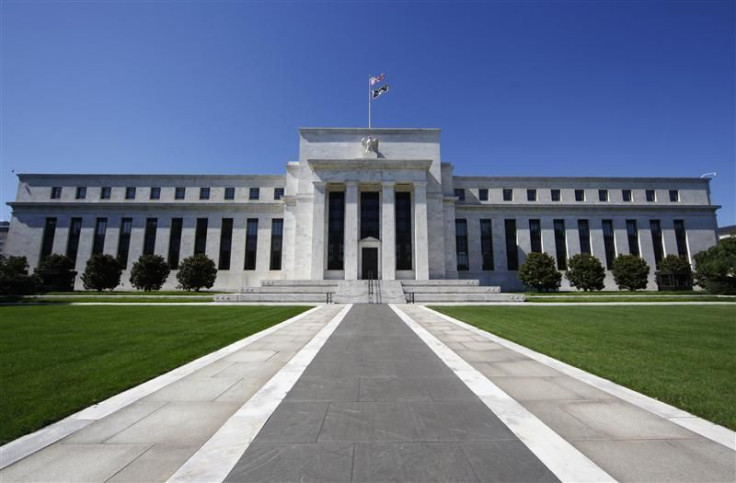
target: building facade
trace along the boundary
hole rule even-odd
[[[180,260],[195,253],[205,253],[219,266],[215,289],[239,291],[267,280],[355,280],[374,278],[385,280],[478,279],[482,285],[498,285],[504,290],[521,290],[517,270],[529,252],[542,251],[554,256],[559,269],[565,271],[568,258],[578,253],[592,253],[608,270],[617,253],[641,255],[652,268],[649,289],[656,289],[654,270],[659,260],[669,254],[691,257],[716,243],[716,206],[711,203],[708,178],[454,177],[452,164],[441,161],[439,129],[302,128],[299,132],[299,160],[287,163],[285,175],[268,176],[192,175],[103,175],[21,174],[6,247],[7,254],[26,256],[31,266],[50,253],[66,254],[72,258],[80,275],[93,252],[116,255],[126,267],[123,288],[129,288],[129,268],[142,253],[163,255],[173,268],[166,287],[176,287],[175,271]],[[608,289],[616,289],[609,269],[605,282]]]

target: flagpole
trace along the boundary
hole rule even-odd
[[[371,77],[369,74],[369,80],[368,87],[369,85],[368,94],[368,128],[371,129]]]

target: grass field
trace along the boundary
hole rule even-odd
[[[649,294],[645,296],[635,296],[625,293],[604,296],[598,295],[582,295],[584,294],[561,296],[553,296],[534,294],[525,296],[526,301],[532,303],[588,303],[592,302],[599,303],[624,302],[631,303],[666,302],[715,302],[736,303],[736,297],[725,297],[714,295],[659,295]]]
[[[0,444],[5,443],[224,346],[260,331],[308,309],[308,307],[274,306],[268,307],[126,306],[124,310],[114,307],[56,305],[48,306],[0,307],[0,422]]]
[[[736,430],[736,311],[733,306],[622,306],[527,307],[474,306],[432,307],[439,311],[490,332],[675,406],[723,426]]]

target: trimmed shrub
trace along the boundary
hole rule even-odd
[[[565,276],[569,281],[571,285],[579,290],[587,291],[602,290],[604,286],[605,270],[598,258],[588,254],[576,254],[569,259],[568,266],[568,270]]]
[[[85,270],[82,276],[83,285],[85,289],[101,291],[107,289],[112,290],[120,284],[121,275],[123,270],[121,265],[116,258],[110,255],[102,254],[94,254],[87,262]]]
[[[177,274],[177,279],[179,283],[179,288],[186,290],[191,290],[198,291],[204,288],[211,288],[214,284],[217,274],[217,269],[214,261],[203,254],[196,254],[182,260],[179,266],[179,270]]]
[[[732,233],[730,236],[721,240],[714,246],[704,251],[700,252],[694,256],[695,268],[694,276],[696,284],[704,288],[709,292],[716,294],[728,294],[732,295],[736,294],[736,233]]]
[[[647,287],[648,277],[650,268],[644,259],[634,255],[627,255],[619,254],[613,262],[612,271],[614,279],[620,290],[625,290],[634,291],[638,289],[643,289]]]
[[[43,280],[43,290],[48,291],[72,291],[74,286],[74,281],[76,274],[74,270],[74,263],[68,256],[57,254],[50,254],[40,262],[35,272]]]
[[[150,255],[146,254],[141,256],[133,265],[131,269],[130,280],[131,284],[137,289],[147,291],[160,290],[167,278],[170,272],[170,268],[164,258],[158,255]]]
[[[0,295],[29,295],[37,292],[42,282],[40,278],[36,274],[28,275],[28,265],[26,257],[22,256],[7,256],[0,255]]]
[[[538,291],[553,291],[558,289],[560,285],[562,276],[560,272],[557,270],[554,258],[545,253],[538,253],[534,252],[529,254],[524,262],[519,269],[519,278],[527,287],[532,288]]]

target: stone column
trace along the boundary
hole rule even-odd
[[[324,277],[324,244],[325,210],[325,182],[314,182],[312,205],[312,238],[311,261],[311,280],[322,280]]]
[[[427,182],[414,182],[414,238],[413,249],[415,256],[415,278],[418,280],[428,280],[429,276],[428,231],[426,187]]]
[[[345,232],[344,255],[344,266],[345,280],[358,280],[358,190],[356,181],[347,181],[345,195]]]
[[[382,205],[382,218],[380,234],[381,238],[382,267],[381,279],[386,280],[395,280],[395,269],[396,265],[395,256],[395,182],[383,182]]]

